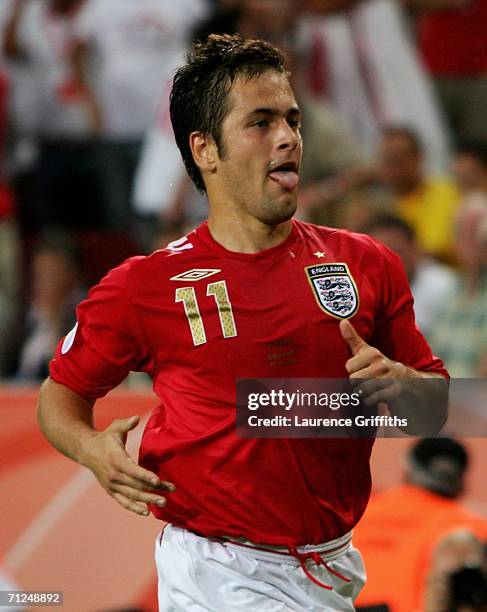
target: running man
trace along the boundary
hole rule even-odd
[[[297,204],[301,154],[300,115],[280,51],[262,41],[212,35],[203,43],[195,45],[174,79],[171,102],[171,123],[189,175],[209,199],[209,220],[181,239],[147,257],[132,258],[110,272],[77,309],[77,325],[59,345],[40,398],[39,419],[44,435],[63,453],[92,470],[102,486],[123,507],[143,515],[151,514],[169,524],[156,542],[160,611],[353,610],[353,602],[366,579],[360,554],[351,544],[351,530],[365,511],[371,488],[369,461],[373,439],[244,439],[235,434],[235,391],[238,378],[376,378],[380,385],[362,388],[364,398],[375,393],[374,401],[388,401],[395,380],[410,380],[415,407],[430,415],[438,432],[446,414],[447,373],[415,326],[411,294],[399,257],[369,237],[292,220]],[[124,450],[126,434],[137,425],[138,416],[115,421],[103,432],[93,428],[93,407],[96,400],[121,383],[131,370],[150,373],[159,402],[145,428],[137,466]],[[310,266],[338,270],[352,297],[346,308],[336,308],[317,293],[309,279]],[[440,382],[431,398],[415,392],[416,380],[436,376]]]

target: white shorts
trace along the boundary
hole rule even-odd
[[[156,540],[155,556],[158,575],[159,612],[265,612],[300,611],[353,612],[354,602],[365,582],[365,572],[360,552],[349,543],[350,534],[320,546],[305,546],[298,549],[299,553],[317,553],[325,564],[318,565],[312,560],[305,561],[308,574],[328,588],[315,584],[302,568],[299,560],[290,554],[246,547],[236,543],[205,538],[183,529],[168,525]]]

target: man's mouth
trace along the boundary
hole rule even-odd
[[[292,161],[285,162],[272,169],[268,174],[271,179],[277,183],[278,183],[281,188],[287,191],[293,191],[298,185],[299,181],[298,168],[296,163]]]

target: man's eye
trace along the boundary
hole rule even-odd
[[[289,120],[288,123],[291,126],[289,127],[300,129],[301,127],[301,121],[299,120]]]
[[[256,127],[263,128],[268,126],[269,125],[269,121],[267,120],[261,120],[254,122],[252,125]]]

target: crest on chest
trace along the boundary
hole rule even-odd
[[[349,318],[354,315],[358,308],[359,302],[358,292],[353,278],[349,271],[348,266],[344,263],[328,263],[309,266],[305,268],[305,272],[314,295],[319,307],[325,312],[330,315],[342,319]]]

